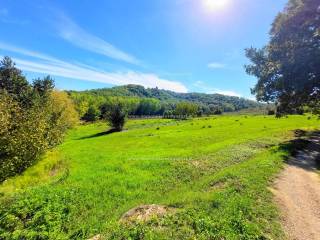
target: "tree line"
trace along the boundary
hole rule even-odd
[[[116,87],[84,91],[68,91],[68,93],[75,103],[81,119],[87,121],[94,121],[98,119],[102,119],[105,113],[106,109],[115,103],[120,102],[126,107],[128,115],[141,116],[152,116],[177,117],[181,116],[181,108],[185,108],[184,111],[186,111],[188,116],[201,116],[206,115],[221,114],[224,112],[232,112],[244,109],[254,108],[263,106],[264,105],[253,101],[241,98],[216,94],[190,93],[177,93],[156,88],[147,89],[138,85],[128,85]],[[192,109],[192,113],[190,113],[190,109]]]
[[[190,102],[186,102],[166,103],[154,98],[128,97],[104,96],[99,96],[88,93],[76,92],[69,92],[69,96],[73,99],[81,120],[90,122],[95,121],[100,119],[104,119],[109,110],[115,106],[119,106],[125,111],[127,116],[161,116],[168,117],[173,116],[177,117],[181,116],[200,116],[203,114],[202,110],[199,105]],[[217,109],[214,110],[217,112]]]

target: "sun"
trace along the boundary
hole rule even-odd
[[[211,11],[220,10],[226,7],[228,4],[230,0],[203,0],[204,6],[206,9]]]

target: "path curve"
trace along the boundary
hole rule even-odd
[[[319,175],[316,171],[316,161],[320,156],[320,133],[310,138],[310,143],[305,150],[299,152],[295,157],[290,159],[284,170],[276,181],[275,186],[272,190],[275,196],[275,199],[281,211],[281,215],[282,225],[290,240],[320,240],[320,179]]]

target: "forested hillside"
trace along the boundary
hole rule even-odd
[[[129,113],[133,115],[162,115],[174,111],[177,103],[182,102],[189,102],[197,105],[199,109],[198,111],[198,115],[207,114],[215,114],[225,112],[230,112],[259,107],[263,107],[264,105],[251,100],[232,96],[227,96],[219,94],[189,93],[178,93],[170,91],[153,88],[148,89],[138,85],[126,85],[111,88],[107,88],[83,91],[79,92],[75,91],[69,91],[70,96],[74,99],[80,111],[80,115],[84,116],[88,112],[103,111],[103,105],[106,101],[109,102],[115,99],[127,102],[130,107]]]

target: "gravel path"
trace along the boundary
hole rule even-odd
[[[287,165],[277,180],[273,190],[276,202],[277,202],[281,210],[282,224],[290,240],[320,240],[320,177],[316,170],[316,162],[320,155],[320,134],[314,136],[309,140],[311,141],[305,150],[301,151],[293,158],[289,160]]]

